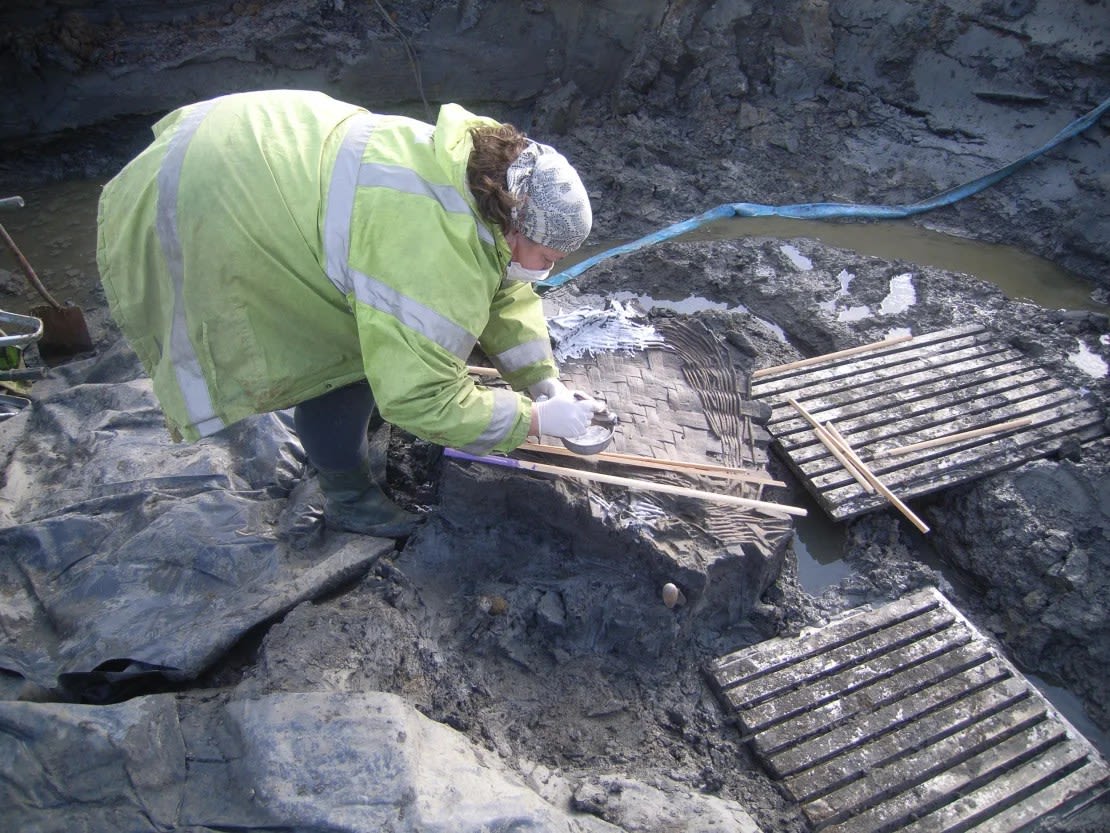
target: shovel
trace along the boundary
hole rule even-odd
[[[43,334],[38,343],[38,350],[44,360],[54,357],[65,357],[92,350],[93,346],[84,314],[79,307],[71,304],[62,305],[48,292],[26,259],[4,227],[0,224],[0,236],[17,261],[28,280],[48,304],[33,308],[30,313],[43,322]],[[25,204],[21,197],[0,198],[0,208],[21,207]]]

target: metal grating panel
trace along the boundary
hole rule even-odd
[[[1088,741],[1058,715],[1037,690],[935,589],[926,589],[875,610],[863,611],[796,638],[774,639],[717,659],[707,670],[719,697],[736,716],[756,755],[790,798],[799,802],[811,830],[826,833],[872,833],[942,831],[1017,831],[1046,816],[1074,809],[1110,791],[1110,770]]]
[[[867,492],[817,438],[813,429],[789,402],[792,397],[821,424],[831,421],[874,474],[904,501],[1050,454],[1070,437],[1084,443],[1107,435],[1103,415],[1081,395],[997,340],[988,330],[974,325],[926,334],[895,345],[760,376],[751,383],[752,395],[773,407],[769,429],[791,467],[833,520],[843,520],[889,505],[881,494]],[[886,454],[899,446],[917,444],[952,434],[986,429],[1019,418],[1028,418],[1028,426],[893,456]]]

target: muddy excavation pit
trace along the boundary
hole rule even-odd
[[[1059,265],[1070,285],[1050,285],[1037,303],[967,272],[841,245],[806,223],[804,234],[737,224],[607,260],[544,296],[550,315],[625,305],[659,342],[563,359],[565,376],[602,396],[621,419],[608,452],[747,469],[749,480],[523,452],[529,460],[806,509],[806,519],[697,498],[445,458],[440,447],[376,424],[375,461],[395,498],[429,517],[403,544],[324,531],[316,488],[286,414],[265,415],[192,447],[170,443],[142,369],[107,316],[94,262],[96,189],[145,143],[150,122],[183,101],[256,86],[311,86],[377,109],[427,118],[419,93],[516,122],[569,155],[588,182],[597,222],[586,256],[730,201],[908,203],[1004,166],[1098,103],[1110,86],[1097,44],[1108,24],[1085,16],[1098,4],[988,4],[973,13],[941,2],[926,21],[913,4],[795,3],[770,12],[744,3],[649,4],[606,16],[591,4],[409,3],[388,18],[369,5],[292,2],[269,4],[122,4],[115,17],[95,2],[79,12],[18,3],[0,15],[12,34],[0,47],[15,80],[4,110],[0,197],[22,193],[27,206],[0,217],[54,294],[86,311],[97,349],[52,366],[0,423],[0,604],[5,813],[24,830],[222,829],[734,831],[889,830],[947,811],[950,829],[972,829],[987,817],[960,813],[995,772],[1023,778],[1047,748],[1064,787],[1096,772],[1088,786],[1044,801],[1045,816],[1019,817],[1055,775],[1038,776],[996,801],[998,829],[1104,832],[1110,822],[1097,759],[1110,753],[1110,449],[1107,194],[1104,123],[977,196],[916,219],[915,228],[958,236],[989,262],[1004,243]],[[799,477],[747,383],[753,372],[892,338],[957,330],[976,330],[1094,419],[1086,433],[1064,432],[1031,457],[907,499],[928,534],[885,505],[834,522]],[[927,762],[910,784],[876,777],[814,786],[781,763],[794,747],[756,736],[777,696],[772,728],[828,716],[813,737],[847,731],[859,702],[864,672],[889,688],[939,657],[941,634],[955,634],[942,684],[957,688],[966,672],[989,725],[964,748],[961,717],[939,731],[957,766]],[[848,688],[801,682],[809,653],[863,622],[919,655],[905,666],[836,656]],[[922,763],[929,751],[915,723],[881,724],[889,760]],[[38,302],[11,263],[0,262],[0,308],[22,313]],[[928,625],[908,636],[896,611],[931,595]],[[931,701],[924,681],[908,702],[927,703],[937,725],[963,702],[957,694]],[[717,672],[753,658],[768,663],[724,684]],[[806,576],[816,551],[836,567],[828,581]],[[841,224],[863,237],[885,235],[883,223]],[[424,88],[416,90],[408,55],[419,56]],[[806,760],[831,772],[832,751]],[[727,698],[733,681],[756,696]]]

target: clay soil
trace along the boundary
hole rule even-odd
[[[482,473],[444,462],[433,447],[394,430],[389,443],[389,485],[403,501],[433,513],[421,531],[359,580],[252,633],[221,663],[181,692],[184,698],[318,690],[394,692],[498,755],[541,791],[605,818],[605,780],[622,776],[670,790],[719,796],[742,804],[765,831],[804,831],[802,818],[755,762],[703,675],[708,660],[776,635],[793,634],[861,604],[881,604],[924,585],[938,586],[1020,666],[1070,690],[1097,731],[1110,732],[1110,445],[1062,443],[1042,460],[925,498],[913,505],[935,531],[922,537],[894,512],[878,511],[842,525],[846,578],[815,595],[800,586],[794,550],[759,605],[739,619],[693,606],[669,611],[658,596],[667,572],[602,521],[581,522],[588,497],[581,488],[541,478]],[[670,17],[647,45],[633,51],[614,94],[593,96],[559,87],[529,100],[492,105],[530,125],[578,162],[595,198],[598,241],[626,240],[729,200],[796,201],[867,192],[863,159],[874,159],[873,176],[896,177],[895,197],[941,190],[938,158],[918,170],[891,162],[890,142],[906,152],[923,141],[959,148],[962,137],[859,87],[828,82],[815,95],[791,103],[759,89],[754,75],[745,130],[734,84],[715,84],[728,67],[674,81],[684,29]],[[623,292],[672,302],[696,296],[722,308],[692,314],[720,333],[734,332],[752,350],[743,361],[766,366],[873,341],[900,327],[921,333],[979,321],[1109,413],[1110,382],[1069,360],[1080,344],[1110,362],[1110,319],[1098,303],[1100,246],[1081,240],[1059,258],[1091,281],[1094,304],[1085,310],[1052,310],[1015,298],[972,276],[836,249],[810,239],[743,238],[713,242],[667,243],[600,264],[557,293],[561,303],[591,303]],[[47,180],[109,176],[141,141],[148,119],[135,115],[20,144],[3,171],[4,191]],[[1050,256],[1045,229],[1072,220],[1067,202],[1031,202],[1019,173],[994,194],[929,216],[920,222],[966,238],[1009,241]],[[894,274],[913,273],[917,302],[895,315],[843,322],[833,306],[843,269],[854,273],[851,302],[878,307]],[[102,345],[115,337],[92,273],[82,266],[55,289],[85,307]],[[1105,201],[1107,182],[1077,173],[1075,161],[1049,157],[1024,182],[1041,190],[1051,181]],[[1110,811],[1103,802],[1059,829],[1105,831]],[[1079,145],[1105,162],[1107,130],[1098,126]],[[784,501],[804,500],[804,491],[777,459],[771,472],[792,482]],[[658,531],[675,548],[691,543],[680,525]],[[800,272],[783,253],[786,242],[814,265]],[[858,140],[850,151],[839,137],[865,135],[870,124],[871,146]],[[721,33],[703,20],[699,32]]]

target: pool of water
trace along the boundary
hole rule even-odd
[[[808,496],[804,498],[795,497],[793,501],[807,510],[808,515],[794,519],[793,546],[797,561],[798,584],[808,593],[816,596],[852,574],[852,570],[844,560],[845,531],[842,525],[832,521],[824,511]]]
[[[828,245],[890,260],[899,260],[969,275],[993,283],[1010,298],[1030,300],[1049,309],[1088,309],[1106,312],[1109,306],[1094,301],[1090,296],[1094,288],[1091,283],[1047,260],[1013,247],[987,243],[928,230],[908,221],[852,222],[791,220],[783,218],[734,218],[710,223],[682,238],[692,240],[738,239],[751,237],[796,238],[817,239]]]
[[[1094,284],[1047,260],[1010,246],[986,243],[929,230],[902,219],[876,222],[813,221],[766,217],[762,218],[732,218],[712,222],[677,238],[675,242],[688,242],[768,237],[783,240],[805,238],[818,240],[830,246],[884,259],[903,261],[969,275],[994,284],[1009,298],[1030,300],[1048,309],[1084,309],[1110,313],[1110,306],[1091,299]],[[609,242],[590,245],[561,262],[567,267],[620,243]],[[807,264],[795,262],[801,269]]]

